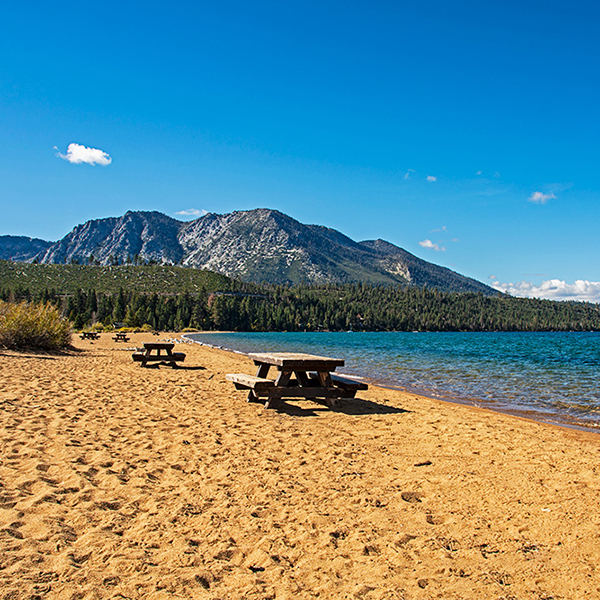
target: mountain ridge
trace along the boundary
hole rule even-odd
[[[52,245],[52,243],[38,238],[33,238],[25,236],[20,236],[4,235],[0,237],[0,259],[7,260],[11,260],[17,262],[25,262],[29,260],[33,260],[38,254]]]
[[[320,225],[306,225],[277,210],[261,208],[222,214],[208,213],[192,221],[180,221],[157,211],[129,211],[122,216],[91,220],[79,225],[57,242],[47,242],[35,252],[21,246],[18,256],[22,256],[21,262],[102,264],[145,263],[174,264],[210,270],[248,282],[290,284],[360,283],[433,287],[442,291],[480,292],[486,295],[496,295],[496,290],[480,282],[419,258],[401,248],[381,239],[357,242],[337,230]],[[0,236],[0,258],[4,255]]]

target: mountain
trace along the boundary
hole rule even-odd
[[[276,210],[256,209],[223,214],[210,213],[190,222],[182,222],[157,212],[129,212],[121,217],[93,220],[77,226],[64,238],[42,250],[34,257],[41,263],[93,262],[105,265],[128,262],[154,262],[162,264],[177,264],[214,271],[249,282],[295,283],[342,283],[359,282],[433,287],[443,291],[495,293],[493,289],[477,281],[423,260],[394,245],[382,240],[356,242],[336,230],[317,225],[305,225]]]
[[[25,262],[31,260],[37,255],[51,246],[53,242],[48,242],[40,239],[21,236],[15,236],[5,235],[0,237],[0,259],[16,261],[17,262]]]
[[[183,223],[158,212],[129,212],[122,217],[93,220],[77,226],[68,234],[45,251],[38,254],[37,258],[40,263],[60,264],[73,262],[88,263],[91,256],[103,266],[116,262],[122,263],[137,257],[145,260],[152,260],[158,263],[179,263],[183,257],[181,245],[177,242],[178,233]]]

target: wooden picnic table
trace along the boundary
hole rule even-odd
[[[226,378],[234,383],[237,389],[249,389],[247,401],[252,402],[265,398],[265,407],[271,407],[275,401],[285,398],[296,398],[322,400],[332,409],[338,407],[338,400],[342,398],[353,398],[358,390],[368,390],[367,384],[336,375],[332,372],[338,367],[344,366],[344,360],[301,353],[272,352],[266,353],[248,354],[257,367],[256,376],[238,373],[228,374]],[[267,378],[270,368],[275,367],[278,372],[276,380]]]
[[[90,339],[94,340],[99,338],[99,333],[98,333],[94,331],[82,331],[80,335],[81,339]]]
[[[147,342],[143,344],[145,350],[134,352],[132,355],[133,360],[141,363],[141,367],[145,367],[147,362],[163,362],[173,367],[177,367],[177,362],[185,360],[185,354],[180,352],[173,352],[174,343],[168,342]]]
[[[115,336],[113,337],[114,341],[125,341],[123,342],[129,341],[129,338],[125,332],[115,332]]]

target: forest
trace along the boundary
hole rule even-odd
[[[257,285],[230,280],[224,289],[216,289],[216,285],[203,287],[196,293],[147,293],[121,287],[116,293],[93,289],[80,289],[66,293],[54,289],[0,286],[0,299],[7,301],[25,301],[47,303],[56,307],[72,322],[74,329],[126,327],[151,329],[159,331],[206,330],[253,331],[600,331],[600,306],[596,304],[517,298],[506,295],[486,296],[476,293],[444,293],[434,289],[369,285],[365,284],[284,286],[280,285]]]

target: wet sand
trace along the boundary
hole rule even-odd
[[[182,368],[142,368],[131,360],[132,349],[157,336],[135,333],[128,344],[120,344],[104,333],[99,341],[73,340],[78,350],[60,355],[0,351],[0,598],[88,599],[105,598],[183,599],[352,598],[541,600],[600,598],[600,436],[372,386],[334,412],[312,401],[291,402],[271,410],[245,402],[245,395],[224,379],[227,372],[255,372],[251,362],[239,355],[194,344],[178,345],[187,356]]]

